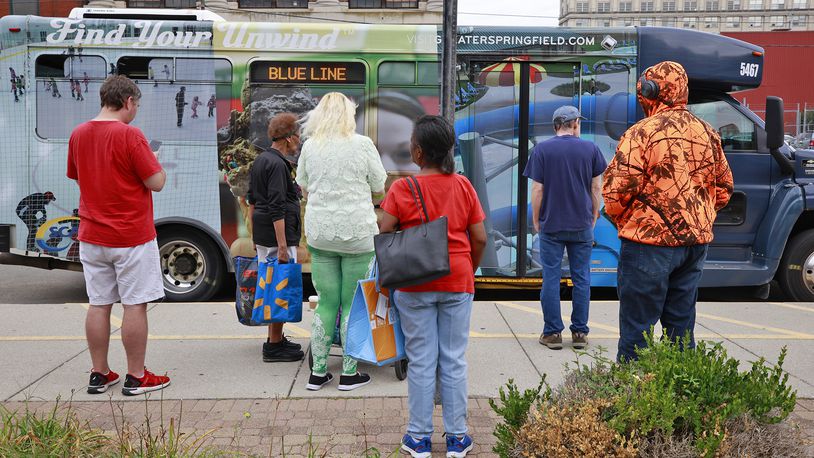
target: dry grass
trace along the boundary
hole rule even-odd
[[[806,450],[802,433],[796,425],[785,422],[777,424],[761,424],[746,416],[731,420],[727,425],[727,438],[725,445],[727,452],[725,456],[731,457],[756,458],[785,457],[799,457],[810,456]]]
[[[637,457],[636,443],[622,437],[601,419],[602,411],[610,405],[608,401],[594,399],[574,406],[552,404],[543,406],[538,410],[532,412],[529,421],[518,431],[516,456],[528,458],[535,457],[569,457],[602,458],[609,456],[620,457]]]

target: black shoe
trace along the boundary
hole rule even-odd
[[[263,345],[263,350],[264,354],[268,352],[272,351],[272,345],[277,345],[282,344],[286,348],[297,351],[301,349],[301,344],[296,343],[289,340],[284,336],[283,336],[282,340],[275,344],[272,343],[267,340]]]
[[[90,376],[89,383],[87,389],[88,394],[100,394],[106,392],[109,387],[116,384],[120,381],[119,375],[111,370],[110,369],[107,375],[97,372],[92,372]]]
[[[338,389],[342,391],[350,391],[361,387],[366,385],[370,383],[371,379],[369,375],[367,374],[357,372],[356,374],[351,376],[345,375],[341,375],[339,384]]]
[[[262,354],[264,362],[290,362],[299,361],[304,358],[304,352],[298,349],[294,349],[286,345],[284,342],[274,343],[264,342],[263,347]]]
[[[281,341],[286,347],[297,350],[301,350],[302,347],[301,344],[291,341],[284,335],[283,336]]]
[[[333,379],[332,373],[328,373],[324,376],[316,376],[311,372],[308,383],[305,387],[309,390],[314,391],[320,390],[324,386],[330,383]]]

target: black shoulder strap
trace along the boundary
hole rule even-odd
[[[420,219],[422,219],[422,222],[428,223],[430,221],[421,189],[418,182],[416,178],[411,176],[406,179],[407,183],[410,189],[417,207],[418,207]],[[421,213],[422,209],[424,218],[421,218],[422,214]],[[413,187],[413,183],[415,184],[415,188]]]

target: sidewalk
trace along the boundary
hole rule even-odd
[[[381,397],[338,399],[239,399],[178,401],[174,400],[155,400],[136,402],[123,402],[114,395],[103,401],[75,402],[70,405],[81,419],[90,421],[91,425],[115,435],[123,420],[136,427],[142,427],[147,417],[156,430],[162,422],[167,428],[172,417],[182,432],[193,436],[210,435],[206,445],[255,456],[272,457],[309,457],[309,450],[318,452],[313,456],[344,457],[365,457],[365,450],[377,449],[385,457],[398,450],[407,420],[407,399],[398,397]],[[496,440],[493,433],[498,418],[491,409],[486,398],[470,398],[468,425],[476,446],[468,456],[477,457],[496,456],[492,450]],[[799,400],[791,420],[800,425],[810,446],[808,456],[814,456],[814,399]],[[27,408],[43,412],[53,408],[54,402],[32,402],[26,406],[23,402],[10,402],[2,404],[10,410]],[[444,456],[445,440],[439,432],[433,435],[434,456]],[[442,423],[439,409],[435,409],[434,422],[439,430]]]
[[[182,433],[197,435],[212,431],[208,445],[258,456],[280,456],[293,457],[308,456],[309,448],[318,451],[317,456],[341,457],[364,457],[364,451],[375,448],[384,456],[389,456],[398,449],[407,421],[407,398],[374,397],[370,398],[332,399],[319,398],[303,399],[209,400],[128,402],[114,401],[78,402],[72,404],[80,418],[90,420],[91,424],[114,434],[117,427],[111,415],[113,410],[120,429],[122,416],[134,426],[141,426],[148,415],[153,426],[159,424],[163,407],[164,425],[169,425],[169,418],[180,419]],[[495,456],[491,450],[495,442],[493,432],[497,419],[484,398],[469,400],[469,420],[470,434],[476,439],[475,449],[467,456],[480,457]],[[445,440],[439,432],[433,436],[435,456],[444,456]],[[42,411],[53,408],[53,402],[31,402],[28,407]],[[24,409],[23,402],[4,403],[8,409]],[[441,426],[440,409],[436,408],[434,422]]]
[[[87,304],[55,304],[33,305],[0,304],[0,366],[5,374],[0,389],[0,403],[10,409],[24,408],[23,401],[42,410],[53,406],[54,399],[72,400],[81,417],[106,430],[115,431],[110,408],[122,411],[129,424],[142,425],[147,412],[156,426],[162,408],[166,426],[171,418],[180,418],[182,431],[198,434],[214,429],[211,444],[264,456],[282,456],[283,437],[287,456],[303,456],[308,439],[329,456],[358,456],[367,448],[375,447],[386,456],[396,450],[406,424],[406,381],[397,381],[393,368],[360,364],[360,370],[371,373],[374,382],[353,392],[339,392],[335,383],[315,393],[304,389],[308,374],[307,363],[263,363],[259,355],[266,328],[248,328],[237,324],[232,303],[175,304],[152,305],[147,368],[171,375],[173,385],[149,398],[126,398],[115,388],[110,395],[89,396],[84,392],[90,363],[82,330]],[[576,359],[567,335],[565,350],[549,351],[537,342],[542,322],[539,303],[512,301],[474,303],[469,345],[469,425],[476,444],[474,456],[494,456],[492,432],[497,419],[486,402],[512,377],[522,390],[536,385],[544,373],[553,387],[564,377],[564,365]],[[696,331],[699,339],[722,341],[732,357],[742,360],[742,369],[761,356],[774,363],[783,345],[790,347],[785,367],[800,399],[794,416],[814,442],[814,400],[814,372],[811,358],[814,348],[814,307],[808,304],[764,303],[700,303]],[[609,301],[592,302],[590,348],[605,347],[613,358],[618,334],[618,302]],[[121,373],[124,360],[119,331],[121,308],[113,309],[110,361],[113,369]],[[307,348],[312,312],[305,310],[302,324],[286,325],[286,334]],[[440,416],[433,441],[437,451],[445,450]],[[329,370],[338,375],[342,358],[330,357]],[[563,302],[563,315],[570,315],[570,303]]]

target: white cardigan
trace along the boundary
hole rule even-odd
[[[316,249],[348,253],[373,252],[373,237],[378,231],[371,194],[383,192],[387,176],[379,154],[370,138],[355,133],[352,137],[318,141],[308,140],[304,142],[298,164],[296,181],[308,194],[304,221],[307,243]]]

